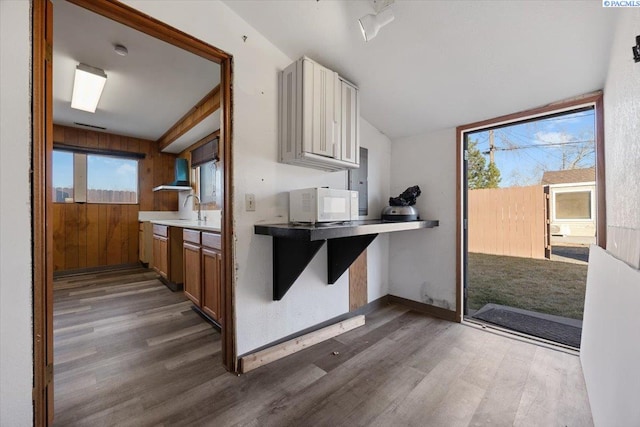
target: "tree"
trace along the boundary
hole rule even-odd
[[[486,164],[486,160],[477,147],[477,141],[469,141],[468,146],[467,181],[468,180],[468,189],[494,188],[498,187],[501,179],[500,172],[495,163]]]

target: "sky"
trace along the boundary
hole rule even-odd
[[[494,130],[495,163],[501,173],[500,187],[507,187],[539,184],[545,170],[559,170],[571,168],[591,167],[595,165],[595,156],[594,143],[595,127],[594,110],[592,109],[501,128]],[[489,131],[480,131],[469,134],[469,141],[478,141],[477,147],[483,153],[488,165],[489,162]],[[578,158],[582,150],[581,160],[573,165],[572,163]]]
[[[110,156],[87,155],[87,185],[88,189],[95,189],[129,191],[137,191],[138,187],[137,164],[137,160],[119,158]],[[54,150],[53,157],[53,184],[54,188],[73,186],[73,153],[69,152]]]

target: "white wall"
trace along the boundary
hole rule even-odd
[[[24,426],[32,424],[31,386],[32,382],[31,273],[31,224],[29,169],[30,161],[30,54],[31,50],[30,35],[30,3],[26,1],[0,1],[0,119],[0,426]]]
[[[637,401],[640,394],[640,341],[638,337],[639,322],[637,305],[640,300],[640,271],[632,268],[597,246],[592,245],[590,251],[580,356],[594,422],[595,426],[640,426],[640,406]]]
[[[604,93],[607,231],[607,252],[592,246],[589,262],[581,350],[581,359],[595,425],[640,425],[640,407],[637,402],[640,391],[640,342],[638,338],[640,323],[637,313],[637,303],[640,299],[640,227],[640,193],[637,186],[640,181],[640,64],[633,63],[630,46],[634,44],[636,35],[640,34],[640,9],[625,9],[620,11]]]
[[[452,310],[456,309],[456,276],[455,272],[456,254],[456,150],[455,129],[447,129],[435,132],[392,141],[391,193],[396,196],[411,185],[419,185],[422,191],[416,205],[422,219],[436,219],[441,222],[438,228],[409,232],[393,233],[390,237],[390,294]]]
[[[637,189],[640,178],[640,64],[633,61],[630,47],[635,44],[635,37],[640,34],[640,9],[621,9],[611,55],[609,67],[604,93],[605,129],[605,144],[607,216],[607,249],[616,256],[636,268],[640,268],[640,194]]]
[[[346,172],[329,173],[305,168],[277,163],[277,72],[293,62],[224,4],[219,2],[177,1],[156,2],[128,0],[127,4],[234,55],[233,117],[234,199],[236,242],[236,304],[237,352],[242,354],[273,341],[344,313],[348,311],[348,274],[329,287],[326,283],[326,248],[323,248],[281,301],[272,302],[272,238],[253,234],[253,226],[257,223],[287,222],[288,190],[314,186],[346,187]],[[377,150],[389,153],[389,140],[377,132],[367,122],[362,122],[362,146],[371,148],[370,177],[374,182],[380,177],[388,177],[389,164],[388,156],[378,155]],[[384,238],[372,244],[369,257],[370,297],[386,294],[387,282],[388,246]],[[383,200],[387,195],[379,195],[373,192],[386,190],[382,178],[371,187],[370,201]],[[256,197],[256,212],[245,212],[244,193],[253,193]],[[246,35],[246,42],[241,38]]]

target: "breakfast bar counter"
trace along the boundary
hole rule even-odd
[[[440,224],[438,220],[422,220],[402,222],[387,222],[380,220],[366,220],[332,224],[255,224],[254,229],[255,234],[273,236],[273,300],[279,300],[283,297],[325,242],[327,242],[328,258],[328,284],[334,284],[374,239],[381,233],[416,230],[436,227]]]

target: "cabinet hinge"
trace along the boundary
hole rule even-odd
[[[468,227],[468,219],[465,218],[463,221],[463,228],[466,230]]]
[[[52,384],[53,380],[53,375],[54,371],[53,368],[53,364],[49,363],[51,364],[47,364],[46,368],[45,379],[46,385],[48,385]]]

